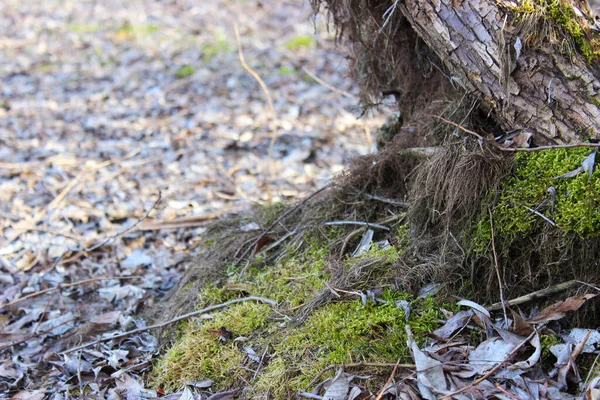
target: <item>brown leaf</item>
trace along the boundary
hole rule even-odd
[[[276,238],[272,236],[267,235],[262,237],[261,237],[259,241],[256,244],[252,254],[255,255],[259,253],[263,247],[276,241]]]
[[[574,311],[581,307],[587,300],[596,297],[596,294],[584,294],[586,295],[573,296],[549,306],[545,308],[536,316],[526,321],[528,323],[533,324],[562,319],[568,311]]]
[[[529,336],[533,332],[533,328],[530,323],[526,322],[519,313],[514,311],[515,310],[510,309],[513,321],[513,333],[522,336]]]

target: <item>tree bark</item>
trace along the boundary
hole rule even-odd
[[[336,27],[354,43],[361,42],[362,48],[377,44],[377,35],[387,29],[395,17],[406,20],[414,32],[439,59],[440,69],[447,80],[480,101],[479,107],[494,120],[502,130],[524,129],[532,131],[545,144],[564,144],[600,140],[600,74],[598,62],[587,60],[572,47],[568,54],[542,42],[540,46],[528,46],[517,21],[518,16],[514,9],[522,6],[525,0],[386,0],[312,0],[318,7],[324,2],[332,14]],[[600,43],[600,33],[589,28],[581,14],[578,21],[592,38]],[[363,67],[355,76],[361,76],[383,68]],[[389,29],[386,44],[399,37],[398,33]],[[371,31],[371,42],[365,40],[367,30]],[[568,0],[545,0],[565,4]],[[565,38],[564,43],[574,43],[572,38]],[[403,39],[404,46],[414,45]],[[392,82],[395,77],[390,75],[388,82]],[[533,4],[544,4],[535,0]],[[542,36],[548,32],[538,32]],[[380,91],[388,90],[381,86]]]
[[[456,83],[469,92],[481,97],[484,106],[492,112],[497,122],[506,130],[523,128],[531,130],[553,141],[561,143],[570,143],[590,139],[600,139],[600,109],[592,99],[600,94],[599,72],[579,55],[570,59],[552,49],[523,49],[519,53],[517,44],[518,33],[506,22],[508,17],[506,9],[501,8],[502,3],[491,0],[454,1],[450,0],[414,0],[406,2],[399,7],[416,32],[438,56]]]

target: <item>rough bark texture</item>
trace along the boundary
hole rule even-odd
[[[553,141],[567,143],[600,138],[600,109],[592,99],[600,93],[599,72],[579,55],[568,59],[553,49],[523,49],[519,55],[515,45],[519,34],[506,21],[510,17],[500,3],[490,0],[453,1],[449,0],[412,0],[400,5],[400,9],[417,33],[440,58],[454,82],[466,90],[481,97],[482,105],[489,110],[504,130],[521,128],[530,129]]]
[[[594,23],[585,0],[469,0],[311,0],[316,10],[326,7],[341,38],[348,39],[352,76],[360,87],[363,106],[377,105],[383,94],[394,94],[407,129],[432,114],[440,115],[440,110],[430,106],[442,99],[455,100],[465,92],[478,102],[479,109],[494,122],[489,131],[524,129],[534,132],[539,144],[580,142],[600,139],[600,67],[595,56],[586,58],[578,52],[577,39],[568,32],[564,21],[557,20],[574,13],[576,26],[584,30],[587,42],[600,48],[600,32],[590,29]],[[552,6],[566,12],[552,18],[546,11]],[[467,115],[447,114],[447,118],[465,122]],[[522,11],[533,6],[537,12]],[[589,14],[581,14],[576,10],[585,9]],[[578,3],[576,8],[572,8],[571,1]]]

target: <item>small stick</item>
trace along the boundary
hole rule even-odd
[[[496,388],[506,395],[513,399],[518,400],[524,400],[519,397],[507,391],[497,382],[496,381],[495,386]]]
[[[595,148],[600,148],[600,143],[580,143],[560,145],[553,145],[534,147],[527,148],[519,147],[517,148],[503,147],[495,141],[490,141],[492,145],[501,151],[510,152],[534,152],[552,149],[557,149],[578,148],[582,147]],[[475,136],[481,140],[485,140],[482,136],[477,133],[466,128],[454,122],[448,120],[442,117],[433,115],[436,118],[450,125],[454,126],[464,132]]]
[[[446,119],[440,116],[436,116],[434,115],[432,116],[442,121],[447,124],[451,125],[464,132],[475,136],[480,140],[485,140],[482,136],[477,133],[466,128],[452,121]],[[497,142],[496,145],[498,145]]]
[[[518,297],[514,299],[506,301],[506,306],[512,306],[522,304],[533,300],[560,292],[565,290],[584,282],[579,282],[575,280],[571,280],[548,288],[539,290],[523,296]],[[502,303],[495,303],[488,307],[486,307],[488,311],[493,311],[497,310],[502,309]]]
[[[364,194],[367,198],[379,201],[385,203],[395,205],[401,207],[409,207],[410,204],[408,202],[400,201],[369,194]]]
[[[160,190],[157,199],[144,216],[135,223],[126,229],[106,238],[104,241],[90,248],[85,249],[84,252],[90,252],[99,248],[105,245],[114,239],[132,230],[149,217],[149,215],[154,208],[158,205],[162,198],[162,194]]]
[[[508,330],[508,320],[504,297],[503,292],[503,288],[502,281],[499,269],[497,254],[495,246],[495,239],[494,232],[493,217],[492,213],[491,208],[488,208],[490,219],[491,237],[491,241],[493,253],[496,274],[497,276],[499,288],[499,292],[506,326]]]
[[[380,400],[383,395],[384,392],[393,380],[398,367],[400,362],[400,357],[397,362],[394,366],[393,370],[385,384],[380,391],[375,399],[376,400]]]
[[[36,332],[23,339],[11,343],[2,347],[0,347],[0,352],[1,352],[13,346],[20,345],[18,344],[24,343],[34,338],[51,332],[57,328],[68,323],[72,322],[77,320],[77,318],[74,318],[67,320],[51,328],[41,332]]]
[[[268,88],[258,73],[257,73],[249,66],[245,60],[238,25],[234,21],[233,26],[237,42],[239,60],[244,69],[258,82],[266,97],[271,115],[272,122],[276,121],[276,115],[272,99]],[[272,126],[272,130],[268,152],[270,175],[271,179],[274,179],[273,162],[273,151],[277,136],[277,130],[275,126]],[[267,183],[267,187],[269,203],[271,202],[271,192],[270,187]]]
[[[558,226],[556,224],[556,223],[538,211],[527,206],[524,206],[526,209],[533,213],[537,215],[549,223],[554,227]]]
[[[362,294],[360,292],[343,290],[344,289],[339,289],[335,287],[329,283],[326,283],[326,284],[332,291],[337,292],[335,293],[337,297],[340,297],[338,293],[337,295],[336,293],[338,292],[351,295],[355,295],[361,297],[362,297]]]
[[[450,399],[454,396],[470,389],[476,386],[488,378],[498,370],[502,366],[519,350],[527,343],[538,333],[536,328],[532,333],[511,351],[507,355],[503,360],[498,363],[484,375],[476,380],[472,383],[466,386],[451,393],[447,394],[440,398],[442,400],[446,399]]]
[[[387,227],[379,224],[360,221],[340,220],[342,221],[333,221],[325,222],[324,224],[325,226],[340,225],[354,225],[365,226],[371,228],[381,229],[386,231],[390,231],[390,228]]]
[[[251,250],[255,248],[256,244],[278,224],[282,220],[289,215],[295,211],[303,205],[309,200],[315,196],[319,193],[330,187],[330,185],[327,185],[319,189],[285,212],[263,231],[260,236],[251,243],[242,254],[242,255],[238,257],[235,263],[237,265]]]
[[[142,328],[135,329],[115,336],[103,338],[101,339],[68,349],[60,353],[62,355],[66,354],[109,341],[116,339],[120,339],[128,336],[150,330],[167,326],[182,320],[206,313],[229,306],[233,304],[248,301],[257,301],[268,304],[275,307],[277,302],[266,298],[254,296],[249,296],[249,297],[234,299],[226,302],[211,306],[185,314],[164,322]]]
[[[308,388],[312,387],[321,376],[326,372],[332,369],[342,368],[343,369],[348,368],[371,367],[380,367],[382,368],[398,366],[400,368],[415,369],[417,365],[413,364],[396,364],[392,363],[372,362],[357,362],[359,363],[341,364],[337,364],[331,365],[325,368],[318,373],[313,380],[309,383]]]
[[[351,94],[346,91],[339,89],[329,84],[321,79],[313,73],[309,71],[306,67],[302,67],[302,71],[304,72],[318,83],[330,90],[354,101],[358,102],[358,98],[355,96]]]

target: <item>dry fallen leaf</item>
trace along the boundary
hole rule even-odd
[[[550,321],[562,319],[568,311],[572,311],[576,310],[584,304],[588,300],[598,296],[595,294],[585,294],[583,295],[573,296],[549,306],[540,311],[540,313],[526,321],[528,324],[537,324]]]

